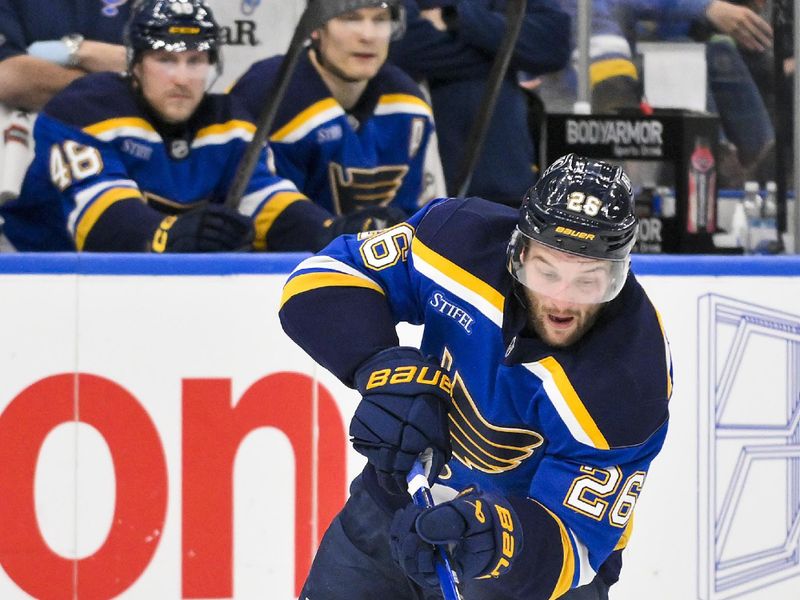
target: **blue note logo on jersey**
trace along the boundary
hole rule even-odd
[[[452,395],[449,413],[452,456],[469,469],[473,469],[490,474],[498,474],[515,469],[525,460],[532,456],[536,448],[541,447],[545,439],[538,433],[528,429],[498,426],[491,423],[481,414],[458,370],[452,371],[453,358],[449,350],[445,349],[441,367],[452,372]]]
[[[119,7],[122,6],[128,2],[128,0],[102,0],[104,6],[101,11],[102,14],[107,17],[116,17],[119,13]]]
[[[334,206],[337,214],[349,214],[367,207],[386,206],[393,200],[402,183],[405,176],[409,169],[408,165],[386,165],[373,168],[343,167],[339,163],[331,162],[329,168],[329,178],[333,199]]]

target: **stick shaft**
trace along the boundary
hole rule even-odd
[[[307,7],[301,17],[290,42],[289,47],[280,66],[275,82],[270,89],[256,123],[256,131],[240,161],[225,200],[225,205],[231,208],[238,208],[256,165],[290,81],[300,57],[313,31],[321,27],[329,20],[338,15],[370,5],[370,0],[309,0]]]
[[[487,135],[490,123],[503,80],[506,74],[520,32],[525,11],[526,0],[508,0],[506,8],[506,31],[497,53],[493,62],[480,107],[472,125],[466,146],[466,150],[458,176],[455,181],[458,197],[465,197],[471,181],[482,147]]]
[[[436,550],[439,557],[435,566],[444,600],[463,600],[458,588],[447,550],[443,545],[435,545]],[[434,504],[422,461],[418,458],[408,476],[409,493],[415,505],[424,508],[432,508]]]

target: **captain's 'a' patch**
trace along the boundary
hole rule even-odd
[[[451,372],[453,387],[451,405],[449,409],[450,435],[453,456],[468,468],[491,474],[496,474],[514,469],[533,454],[535,449],[542,445],[543,437],[535,431],[519,428],[497,426],[488,422],[480,412],[458,371],[452,371],[452,356],[446,348],[442,362],[442,367]]]
[[[409,169],[408,165],[386,165],[373,168],[343,167],[339,163],[331,162],[329,166],[329,177],[333,198],[334,208],[338,214],[349,214],[367,207],[384,206],[390,203],[394,198],[402,184],[403,180]]]

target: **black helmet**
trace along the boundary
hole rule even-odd
[[[569,154],[558,159],[550,165],[536,184],[525,195],[520,211],[518,229],[526,236],[553,248],[586,257],[611,260],[625,260],[635,242],[638,224],[634,211],[634,198],[630,180],[620,167],[601,161]]]
[[[588,259],[609,261],[608,278],[597,298],[605,302],[615,297],[623,286],[629,265],[629,255],[636,239],[638,220],[634,213],[634,199],[630,180],[620,167],[601,161],[570,154],[558,159],[548,167],[536,184],[528,190],[521,205],[518,223],[508,247],[508,266],[514,277],[531,289],[538,287],[525,267],[525,250],[534,241],[550,248]]]
[[[210,9],[203,0],[138,0],[132,9],[131,15],[125,29],[124,38],[128,54],[128,65],[129,71],[145,50],[166,50],[170,52],[183,52],[189,50],[208,51],[211,63],[216,64],[219,72],[220,62],[219,48],[220,40],[220,29]]]

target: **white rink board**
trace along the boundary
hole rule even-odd
[[[224,44],[222,48],[223,66],[223,74],[215,83],[213,91],[223,92],[238,79],[253,62],[278,54],[285,54],[296,26],[306,6],[306,0],[209,0],[209,4],[217,21],[222,28],[222,36]]]
[[[309,560],[314,544],[363,460],[346,446],[346,426],[358,397],[321,370],[283,334],[276,316],[281,286],[295,258],[253,257],[151,260],[54,258],[37,264],[31,257],[3,255],[0,262],[0,455],[7,461],[0,474],[0,598],[247,598],[294,599],[298,565]],[[694,258],[683,257],[668,269],[655,259],[636,258],[643,284],[662,315],[671,343],[675,373],[671,427],[663,453],[654,462],[640,501],[620,583],[612,588],[612,600],[719,600],[736,596],[748,600],[796,600],[800,583],[800,433],[800,262],[784,261],[785,275],[761,276],[748,258],[726,258],[727,273],[741,265],[749,276],[692,275]]]

